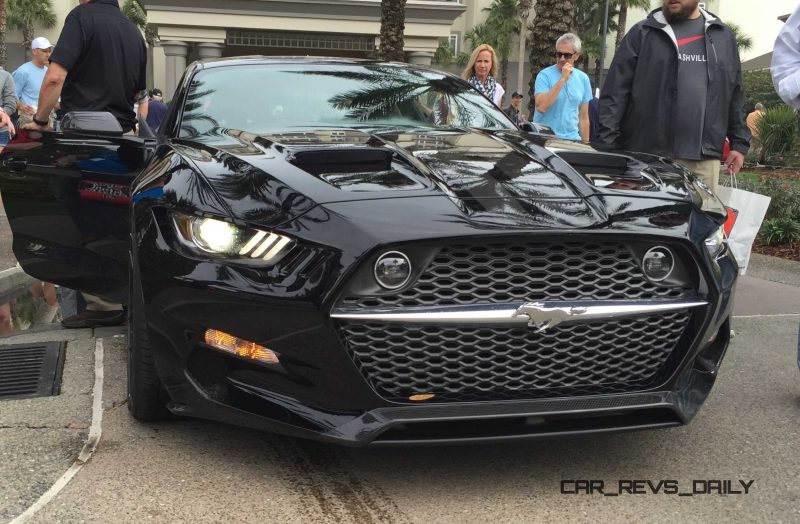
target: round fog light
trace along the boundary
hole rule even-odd
[[[376,262],[374,268],[374,275],[377,282],[383,287],[387,289],[396,289],[401,287],[406,284],[411,275],[411,265],[407,256],[399,252],[387,252],[380,256]]]
[[[674,258],[670,250],[665,247],[658,246],[647,251],[642,260],[642,269],[646,277],[650,280],[656,282],[666,279],[671,273],[674,268]]]

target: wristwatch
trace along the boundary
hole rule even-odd
[[[41,120],[40,120],[35,116],[37,115],[33,115],[32,120],[35,124],[41,126],[45,126],[49,125],[49,119]]]

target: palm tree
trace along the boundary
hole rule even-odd
[[[494,47],[499,59],[500,75],[500,82],[502,86],[507,87],[508,71],[508,58],[511,53],[512,41],[512,35],[520,33],[519,6],[518,0],[494,0],[492,4],[487,8],[482,9],[488,13],[486,23],[492,35],[493,42],[487,42]]]
[[[575,29],[582,42],[582,52],[580,68],[587,69],[591,59],[595,58],[595,86],[598,86],[600,67],[600,57],[603,38],[602,39],[605,11],[605,3],[594,0],[577,0],[576,10]],[[617,26],[615,20],[617,13],[617,5],[619,0],[611,0],[609,4],[609,14],[606,34],[616,30]]]
[[[746,51],[752,48],[753,43],[752,38],[747,35],[737,24],[731,23],[726,23],[733,33],[735,37],[739,53]]]
[[[404,61],[404,25],[406,0],[381,0],[381,13],[380,46],[378,53],[379,59],[383,60]]]
[[[539,71],[554,64],[555,43],[559,36],[573,29],[576,7],[576,0],[538,0],[535,10],[536,16],[533,25],[533,38],[529,57],[532,76],[530,82],[531,94],[535,85],[535,78]],[[532,111],[535,105],[532,98],[528,105]]]
[[[122,8],[122,12],[138,27],[144,32],[148,55],[147,61],[149,65],[153,65],[153,51],[156,41],[157,35],[155,29],[147,22],[147,12],[141,0],[127,0]],[[153,86],[152,71],[152,66],[147,67],[147,85]]]
[[[26,50],[27,55],[30,51],[30,46],[34,36],[36,25],[46,28],[51,28],[55,26],[56,22],[56,14],[54,13],[51,0],[8,0],[7,7],[8,25],[13,28],[20,29],[23,35],[22,47]]]
[[[617,23],[618,28],[616,38],[615,49],[618,49],[626,31],[627,15],[627,10],[629,7],[636,8],[641,8],[646,10],[651,7],[651,0],[618,0],[619,4],[618,8],[619,12]]]
[[[0,0],[0,67],[6,67],[6,59],[7,57],[5,41],[5,35],[7,27],[6,10],[6,0]]]
[[[524,60],[527,35],[520,35],[519,42],[517,89],[516,90],[521,93],[523,92]],[[520,28],[527,28],[530,11],[534,4],[534,0],[518,0],[518,4],[520,21]]]
[[[156,31],[149,24],[147,20],[147,12],[142,3],[141,0],[127,0],[122,8],[123,13],[138,27],[144,31],[145,35],[145,39],[148,45],[152,49],[156,40]]]

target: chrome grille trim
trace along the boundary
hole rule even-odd
[[[430,325],[515,325],[532,322],[530,317],[517,314],[520,308],[525,307],[525,302],[505,305],[486,305],[424,308],[407,308],[349,311],[345,309],[336,309],[330,315],[332,319],[339,320],[401,324]],[[615,319],[619,318],[689,309],[708,305],[707,301],[637,301],[604,303],[597,301],[577,301],[573,302],[553,301],[534,303],[544,309],[549,309],[566,313],[558,323],[571,323],[604,319]],[[584,310],[579,312],[569,313],[577,310]]]

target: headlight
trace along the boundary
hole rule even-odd
[[[717,231],[705,240],[705,245],[713,259],[720,255],[724,251],[725,245],[726,240],[723,227],[720,227]]]
[[[231,257],[274,263],[285,255],[293,247],[294,243],[290,238],[274,233],[270,233],[255,229],[248,229],[240,227],[225,221],[211,218],[203,218],[175,213],[173,217],[174,223],[180,239],[187,245],[197,248],[206,253]]]

